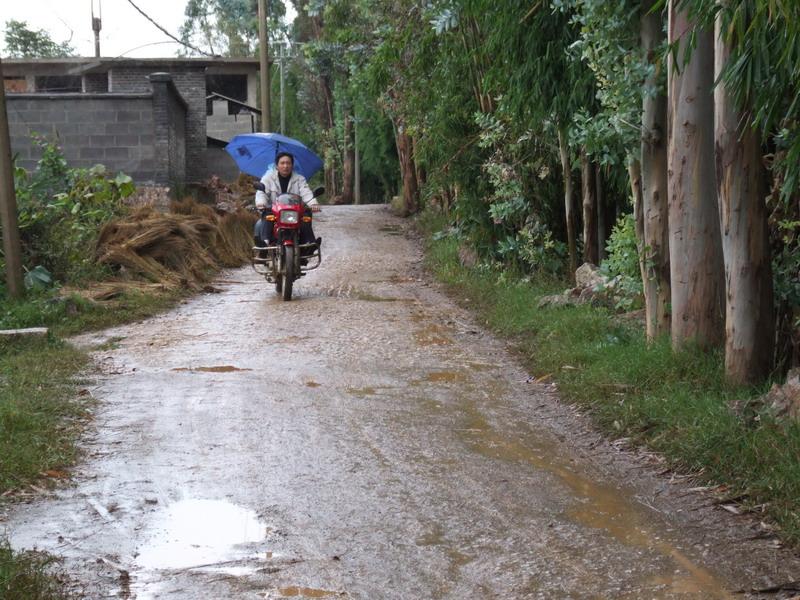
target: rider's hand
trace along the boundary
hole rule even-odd
[[[311,210],[311,211],[315,213],[321,211],[321,207],[319,204],[315,204],[310,206]]]

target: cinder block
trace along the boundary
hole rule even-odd
[[[141,112],[137,111],[122,110],[117,113],[117,121],[121,123],[124,122],[136,122],[141,120]]]
[[[104,150],[105,154],[105,158],[112,159],[125,159],[129,158],[129,148],[125,147],[106,147]]]
[[[105,158],[104,147],[97,148],[89,146],[80,148],[79,155],[81,159],[83,159],[95,161],[95,160],[99,161]]]
[[[94,147],[102,147],[115,145],[116,136],[108,135],[104,135],[91,135],[89,138],[88,144]]]
[[[105,123],[104,126],[104,133],[115,135],[120,134],[129,134],[131,126],[127,123]]]
[[[121,134],[113,136],[112,141],[109,145],[120,146],[125,146],[129,147],[133,146],[138,147],[140,143],[140,136],[136,134]]]

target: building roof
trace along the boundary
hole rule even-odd
[[[215,92],[213,92],[206,96],[206,100],[213,98],[217,98],[221,100],[224,100],[242,107],[247,109],[252,112],[259,115],[261,114],[261,110],[258,108],[247,104],[243,102]]]
[[[3,67],[9,67],[9,71],[16,71],[19,67],[39,68],[56,67],[75,75],[97,71],[103,71],[116,66],[158,68],[176,68],[197,67],[204,68],[218,66],[248,67],[256,71],[259,67],[259,59],[252,57],[185,57],[143,58],[115,57],[62,57],[58,58],[3,58]]]

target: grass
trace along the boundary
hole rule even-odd
[[[632,442],[660,452],[675,469],[695,475],[708,483],[728,485],[727,497],[742,498],[745,506],[762,508],[780,528],[783,539],[800,547],[800,423],[787,421],[777,422],[767,414],[740,415],[731,408],[733,402],[748,402],[764,393],[765,389],[737,388],[725,384],[722,355],[691,349],[675,353],[666,338],[647,345],[641,324],[618,317],[605,309],[590,306],[538,308],[538,298],[567,286],[550,281],[532,282],[480,268],[467,269],[459,264],[456,239],[445,238],[428,242],[427,266],[458,296],[469,300],[469,305],[494,331],[513,340],[530,371],[537,376],[549,375],[557,381],[563,399],[586,408],[598,425],[612,436],[630,438]]]
[[[66,470],[79,458],[76,442],[88,419],[92,401],[90,394],[82,393],[81,375],[91,361],[87,354],[62,341],[58,337],[106,327],[147,317],[174,305],[186,293],[178,291],[155,294],[131,290],[116,299],[111,305],[89,302],[76,295],[63,299],[52,293],[31,294],[23,301],[0,301],[0,329],[46,326],[52,331],[47,338],[0,341],[0,493],[23,489],[31,484],[41,486],[67,476]],[[6,540],[0,539],[0,598],[17,599],[58,599],[70,597],[61,577],[53,571],[55,559],[41,553],[13,551]]]
[[[8,543],[0,540],[0,598],[7,600],[60,600],[70,598],[66,583],[56,570],[57,560],[51,556],[36,552],[14,552]]]

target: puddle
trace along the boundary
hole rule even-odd
[[[147,570],[180,569],[195,567],[209,567],[237,559],[249,558],[254,553],[237,549],[239,545],[256,543],[265,540],[267,528],[258,519],[254,511],[240,507],[224,501],[194,499],[175,502],[155,517],[149,528],[150,536],[145,545],[139,548],[135,563],[141,568]]]
[[[346,392],[351,395],[363,398],[363,397],[372,396],[377,394],[377,389],[372,387],[366,387],[362,388],[347,388]]]
[[[469,408],[467,426],[461,433],[473,450],[487,457],[500,460],[527,463],[534,467],[551,473],[559,478],[579,500],[577,505],[569,509],[567,516],[579,524],[604,531],[627,546],[653,550],[671,558],[680,571],[659,580],[660,585],[669,586],[665,593],[695,594],[699,597],[712,598],[730,598],[720,583],[710,572],[695,564],[679,550],[670,544],[661,540],[647,528],[645,516],[615,489],[591,481],[572,471],[542,446],[526,445],[505,437],[493,430],[484,417],[476,408]]]
[[[201,372],[224,373],[229,372],[250,371],[253,369],[245,368],[240,368],[229,365],[222,366],[203,367],[183,368],[173,368],[172,371],[181,372]]]
[[[467,380],[466,373],[450,371],[435,371],[427,374],[423,381],[433,383],[450,383],[463,382]]]
[[[312,380],[305,383],[306,386],[312,388],[322,387],[321,386],[321,384],[316,382]]]
[[[401,302],[408,301],[407,299],[403,299],[391,297],[383,297],[374,295],[367,292],[361,291],[355,291],[350,297],[357,300],[373,302]]]
[[[311,339],[311,338],[307,336],[302,336],[293,335],[285,337],[274,340],[273,344],[277,345],[278,344],[299,343]]]
[[[328,597],[338,595],[338,592],[304,587],[291,586],[289,587],[279,589],[279,593],[285,597],[319,598]]]
[[[446,345],[452,344],[452,340],[448,336],[449,331],[443,326],[436,324],[431,324],[425,328],[417,331],[414,334],[414,338],[418,345],[423,346]]]

